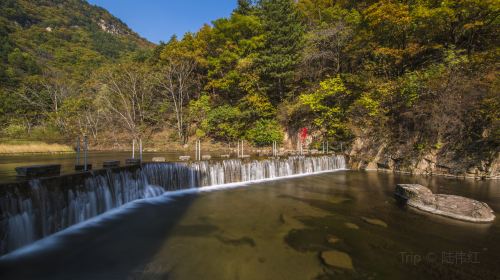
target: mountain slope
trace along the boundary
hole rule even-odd
[[[45,67],[52,67],[65,73],[76,80],[83,81],[90,71],[106,62],[114,60],[134,52],[152,47],[151,43],[140,37],[122,22],[103,9],[89,4],[83,0],[1,0],[0,5],[0,76],[0,81],[8,86],[16,86],[28,76],[40,74]]]

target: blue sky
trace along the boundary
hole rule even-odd
[[[162,41],[168,41],[172,35],[176,34],[180,37],[186,32],[195,32],[204,24],[221,17],[228,17],[236,6],[237,0],[88,0],[89,3],[105,8],[112,14],[120,19],[124,22],[132,29],[143,37],[155,43]]]

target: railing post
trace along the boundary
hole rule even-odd
[[[132,159],[135,159],[135,137],[132,142]]]
[[[201,161],[201,140],[197,140],[197,144],[196,145],[197,149],[196,154],[196,160]]]
[[[80,137],[77,137],[76,150],[76,165],[79,165],[80,157]]]
[[[88,171],[88,162],[87,158],[88,154],[88,139],[87,135],[84,135],[84,171]]]
[[[139,148],[140,160],[142,163],[143,157],[143,149],[142,142],[142,138],[140,138],[139,141]]]

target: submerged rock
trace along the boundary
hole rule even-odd
[[[362,216],[362,220],[370,224],[379,226],[384,227],[388,227],[387,223],[379,219],[363,217]]]
[[[280,220],[281,224],[294,228],[303,228],[303,224],[299,221],[294,218],[293,217],[283,213],[281,213],[279,217],[279,222]]]
[[[349,198],[339,196],[337,197],[332,197],[328,199],[328,202],[335,204],[339,204],[350,200]]]
[[[221,242],[227,245],[236,246],[242,246],[246,245],[252,247],[256,247],[256,244],[253,238],[247,237],[246,236],[239,238],[232,238],[225,236],[220,235],[216,235],[215,238]]]
[[[355,230],[359,229],[359,226],[353,223],[347,222],[346,224],[345,222],[345,226],[350,229],[357,229]]]
[[[340,237],[339,239],[338,237],[333,235],[329,235],[328,237],[327,235],[327,239],[326,237],[328,243],[333,245],[334,244],[338,243],[340,241]]]
[[[347,254],[343,252],[335,250],[331,250],[329,251],[323,251],[320,255],[322,260],[325,264],[336,268],[347,269],[352,270],[353,266],[351,257]]]
[[[395,191],[395,195],[398,200],[407,205],[426,212],[464,221],[481,223],[484,222],[492,222],[495,218],[493,211],[486,203],[460,196],[439,194],[434,194],[426,187],[416,184],[398,184]]]

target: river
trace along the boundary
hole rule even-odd
[[[498,279],[500,272],[500,224],[498,220],[491,224],[471,224],[434,216],[399,207],[392,196],[396,183],[419,183],[430,187],[434,192],[467,196],[486,202],[498,213],[500,209],[500,181],[480,181],[356,171],[336,171],[327,173],[255,183],[236,184],[228,188],[184,193],[180,192],[134,202],[44,239],[0,259],[0,279],[253,279]],[[342,269],[327,266],[320,257],[321,251],[341,252],[351,258],[353,266]],[[384,222],[369,223],[364,217]]]

